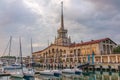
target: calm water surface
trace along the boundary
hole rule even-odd
[[[120,74],[118,73],[102,72],[104,73],[100,72],[102,73],[98,72],[94,72],[96,73],[88,72],[90,73],[84,73],[80,75],[75,75],[65,74],[61,74],[63,75],[59,77],[51,76],[42,76],[38,74],[37,76],[36,74],[34,78],[25,79],[13,78],[9,76],[4,77],[0,77],[0,80],[120,80]]]

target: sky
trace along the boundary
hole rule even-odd
[[[33,51],[37,51],[41,50],[45,48],[50,44],[54,42],[55,36],[57,36],[57,30],[60,26],[61,6],[61,1],[63,1],[64,6],[63,10],[64,14],[64,26],[68,31],[68,35],[72,37],[71,38],[72,42],[80,43],[79,42],[83,41],[87,41],[99,39],[108,37],[118,44],[120,44],[120,4],[120,0],[0,0],[0,56],[8,55],[8,47],[7,50],[6,48],[10,38],[11,35],[12,37],[11,51],[11,55],[19,56],[19,37],[21,37],[22,46],[22,50],[23,56],[26,56],[31,55],[31,51],[30,46],[31,45],[30,41],[32,37]],[[7,52],[5,52],[5,48]]]

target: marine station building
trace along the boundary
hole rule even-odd
[[[83,63],[92,62],[92,54],[94,54],[94,63],[119,63],[120,61],[120,55],[118,54],[113,54],[113,50],[117,45],[116,43],[109,38],[105,38],[96,40],[93,40],[86,42],[81,41],[80,43],[72,43],[71,40],[70,36],[67,35],[67,28],[66,30],[64,26],[63,9],[63,5],[62,3],[61,10],[61,25],[60,27],[57,31],[57,37],[55,37],[55,39],[54,43],[50,45],[46,48],[42,50],[35,52],[32,54],[33,56],[34,61],[37,63],[52,65],[58,65],[58,63],[63,65],[64,66],[74,66],[78,64],[79,63]],[[90,57],[89,61],[88,59],[88,54]]]

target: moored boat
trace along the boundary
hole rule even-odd
[[[62,75],[62,71],[60,70],[52,70],[53,73],[54,71],[54,76],[58,76]]]
[[[22,72],[13,72],[12,74],[11,72],[11,77],[23,78],[24,76]]]
[[[22,52],[21,43],[21,39],[19,39],[20,45],[20,56],[21,60],[20,58],[21,62],[21,70],[18,71],[16,68],[15,72],[13,72],[11,73],[11,77],[23,78],[24,76],[23,71],[23,67],[22,56]]]
[[[25,72],[24,70],[23,74],[24,72],[24,77],[34,77],[35,73],[33,63],[33,59],[32,55],[33,51],[32,42],[32,38],[31,40],[31,63],[29,63],[29,67],[27,71]]]
[[[40,75],[43,75],[54,76],[54,72],[51,70],[45,70],[43,71],[39,71]]]
[[[24,77],[34,77],[35,73],[33,69],[27,69],[29,70],[22,72],[24,73]]]
[[[62,73],[73,74],[81,74],[82,72],[82,70],[75,68],[77,69],[64,69],[63,68]]]

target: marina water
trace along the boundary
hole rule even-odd
[[[39,74],[36,74],[34,78],[32,77],[27,79],[13,78],[9,76],[0,76],[0,80],[120,80],[120,74],[115,72],[82,72],[84,73],[80,75],[70,74],[62,74],[62,75],[58,77],[52,76],[43,76]]]

